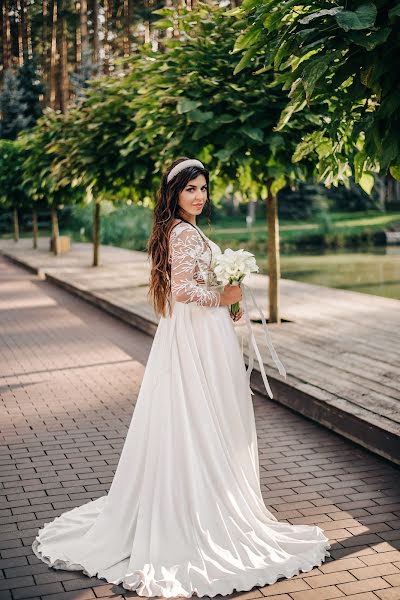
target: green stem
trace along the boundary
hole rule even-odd
[[[233,303],[235,304],[230,305],[230,312],[235,315],[236,314],[240,311],[240,306],[239,302]]]

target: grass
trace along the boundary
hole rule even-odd
[[[314,248],[322,250],[326,248],[332,249],[350,247],[348,248],[360,247],[364,245],[381,245],[385,243],[384,230],[394,224],[400,224],[400,212],[392,212],[384,213],[374,210],[351,213],[337,212],[322,214],[306,221],[292,221],[285,219],[280,219],[279,226],[281,249],[282,253],[286,253]],[[256,253],[265,253],[267,240],[267,222],[263,223],[258,218],[254,227],[246,227],[245,216],[222,219],[209,227],[204,218],[198,222],[206,234],[223,248],[230,247],[234,249],[244,246],[249,250]]]
[[[317,216],[306,221],[296,221],[280,218],[279,229],[282,253],[298,249],[314,247],[318,249],[329,248],[352,247],[364,244],[384,244],[384,239],[375,239],[375,234],[382,232],[396,222],[400,225],[400,212],[389,212],[385,213],[375,210],[350,213],[338,211]],[[102,242],[140,250],[145,249],[152,222],[150,209],[145,209],[144,219],[138,218],[138,207],[133,207],[131,211],[126,206],[102,217]],[[245,245],[252,251],[265,251],[267,238],[267,221],[258,217],[255,226],[247,227],[244,215],[231,217],[220,217],[209,227],[204,217],[198,218],[198,223],[207,235],[217,243],[224,247],[228,245],[233,248]],[[61,233],[69,235],[75,240],[90,241],[91,215],[85,214],[85,235],[82,239],[78,231],[82,223],[76,222],[66,229],[61,228]],[[29,237],[30,232],[23,232],[20,236]],[[4,233],[2,237],[12,238],[11,234]],[[40,235],[49,235],[47,228]]]

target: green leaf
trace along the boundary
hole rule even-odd
[[[314,12],[299,20],[299,23],[303,24],[307,24],[311,22],[313,20],[320,17],[328,15],[333,16],[342,11],[343,11],[343,7],[335,7],[333,8],[320,10],[316,12]]]
[[[365,162],[367,157],[366,152],[363,150],[356,154],[354,158],[354,167],[355,183],[359,183],[361,178],[363,174]]]
[[[237,120],[237,116],[229,114],[222,114],[214,118],[216,123],[220,124],[231,123]]]
[[[171,20],[165,19],[160,19],[155,22],[156,24],[157,22],[157,29],[166,29],[174,26],[173,22]]]
[[[400,3],[394,7],[389,10],[388,14],[389,18],[395,17],[396,16],[400,16]]]
[[[250,126],[251,125],[244,125],[240,127],[239,132],[244,134],[255,141],[259,141],[259,142],[263,141],[264,137],[264,133],[262,129]]]
[[[249,110],[251,111],[241,112],[239,116],[239,120],[243,123],[245,121],[253,115],[254,115],[254,111],[253,110]]]
[[[183,97],[178,101],[177,106],[177,110],[178,114],[183,114],[192,111],[202,105],[202,102],[199,100],[190,100],[189,98]]]
[[[214,156],[215,156],[220,159],[220,160],[225,161],[230,159],[233,153],[233,150],[225,149],[221,149],[221,150],[214,152]]]
[[[290,102],[282,112],[278,122],[274,130],[275,131],[281,131],[290,120],[294,113],[302,110],[306,105],[306,100],[300,100],[296,98],[296,99]]]
[[[246,49],[255,44],[259,38],[261,34],[261,30],[251,27],[244,32],[238,36],[234,45],[233,52],[236,52],[240,50]]]
[[[392,29],[387,27],[367,35],[363,32],[351,32],[349,35],[349,39],[358,45],[362,46],[368,50],[372,50],[379,45],[385,42],[391,33]]]
[[[233,73],[235,75],[241,71],[248,65],[255,54],[255,52],[256,52],[254,47],[249,47],[242,57],[239,62],[236,66]]]
[[[197,109],[188,112],[188,118],[193,122],[205,123],[206,122],[214,117],[214,113],[212,111],[208,111],[204,112]]]
[[[370,28],[374,26],[375,21],[377,14],[377,6],[372,2],[366,2],[358,7],[355,11],[344,10],[338,13],[335,17],[338,24],[344,31],[359,30]]]
[[[400,165],[392,165],[389,170],[390,170],[391,175],[398,181],[400,181]]]
[[[374,186],[375,181],[373,175],[367,173],[363,173],[363,174],[359,180],[359,184],[362,189],[368,194],[370,194]]]
[[[303,71],[303,83],[306,94],[307,99],[312,95],[314,88],[317,82],[326,71],[327,71],[328,67],[333,60],[333,55],[327,55],[327,56],[310,61],[305,67]]]
[[[235,138],[231,137],[226,144],[226,147],[228,150],[235,151],[241,147],[243,143],[243,141],[238,138]]]
[[[397,162],[399,157],[399,145],[397,136],[387,138],[383,143],[383,150],[380,156],[380,163],[382,168],[387,169],[392,162]]]
[[[286,184],[286,180],[285,176],[282,175],[282,176],[275,178],[271,186],[271,194],[275,196],[277,195],[280,190],[284,188]]]
[[[319,159],[322,159],[332,154],[332,144],[331,140],[326,140],[320,144],[316,147],[316,151]]]

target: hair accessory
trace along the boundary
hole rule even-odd
[[[173,167],[169,173],[167,177],[167,182],[168,182],[174,177],[182,170],[191,166],[197,166],[203,168],[205,168],[203,164],[199,160],[195,159],[187,159],[182,161]]]

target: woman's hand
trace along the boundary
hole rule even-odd
[[[227,284],[224,288],[223,292],[221,293],[220,306],[226,305],[230,305],[240,301],[242,298],[242,290],[240,285]]]
[[[238,313],[234,314],[229,311],[229,313],[231,317],[234,322],[238,321],[243,315],[244,313],[243,308],[241,307]]]

